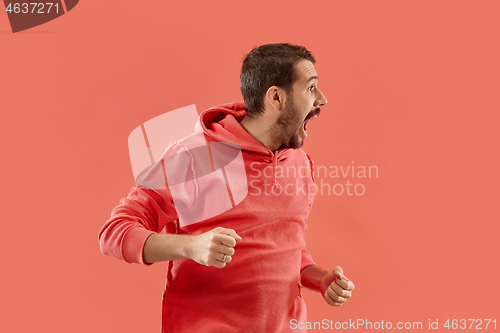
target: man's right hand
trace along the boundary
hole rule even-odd
[[[219,268],[223,268],[231,261],[234,254],[235,253],[234,246],[242,239],[234,230],[221,227],[218,227],[209,231],[199,235],[191,237],[188,253],[188,257],[201,265],[212,266]]]

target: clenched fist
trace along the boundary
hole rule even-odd
[[[335,306],[339,306],[343,304],[348,298],[350,298],[355,287],[352,281],[343,275],[343,271],[341,267],[337,266],[326,274],[323,279],[321,285],[321,292],[328,304]]]
[[[203,265],[221,268],[225,267],[231,260],[235,252],[234,247],[238,241],[242,239],[234,230],[220,227],[216,228],[196,236],[192,236],[190,242],[188,257],[198,263]]]

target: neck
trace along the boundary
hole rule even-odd
[[[272,135],[272,127],[275,121],[270,120],[268,115],[266,118],[266,114],[262,114],[257,117],[253,118],[247,116],[242,120],[240,121],[240,125],[251,135],[261,143],[265,147],[273,152],[280,147],[279,143],[274,142]]]

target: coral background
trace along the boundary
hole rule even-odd
[[[199,112],[214,105],[240,100],[239,73],[242,57],[255,45],[284,41],[306,45],[316,57],[319,86],[329,100],[320,117],[310,122],[304,149],[319,166],[378,166],[378,176],[367,179],[324,179],[330,183],[364,183],[365,195],[318,195],[309,219],[308,248],[320,266],[329,269],[339,264],[356,286],[352,299],[340,308],[328,306],[318,294],[305,291],[309,321],[331,320],[340,322],[360,319],[398,322],[439,320],[440,327],[447,319],[498,318],[499,278],[499,146],[500,36],[500,1],[292,1],[142,2],[85,0],[66,15],[38,27],[13,35],[5,12],[0,14],[0,144],[4,182],[0,193],[2,273],[0,279],[0,332],[160,332],[161,298],[165,282],[166,262],[146,267],[123,262],[100,254],[97,234],[112,210],[134,185],[127,144],[128,134],[143,122],[171,110],[195,103]]]

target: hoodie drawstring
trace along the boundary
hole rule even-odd
[[[278,187],[279,185],[276,178],[276,170],[277,162],[277,158],[276,154],[273,154],[273,185],[274,187]]]

